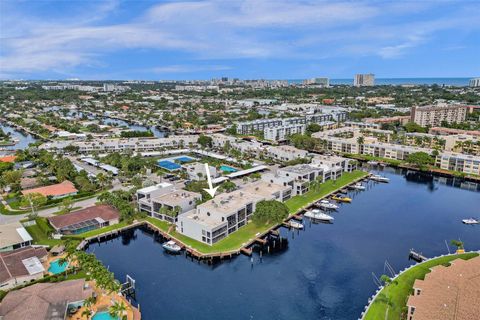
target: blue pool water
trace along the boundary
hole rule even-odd
[[[59,263],[59,259],[58,259],[51,262],[48,271],[53,274],[58,274],[63,272],[67,269],[68,265],[68,262],[62,263],[64,264]]]
[[[181,157],[174,158],[174,160],[181,163],[185,163],[190,162],[195,160],[194,158],[186,156],[179,156]]]
[[[224,165],[220,166],[220,168],[221,171],[230,173],[237,172],[238,170],[232,167]]]
[[[303,222],[305,226],[305,231],[290,231],[284,228],[279,229],[282,237],[288,239],[288,245],[284,250],[271,253],[263,252],[262,259],[257,251],[253,255],[253,265],[250,258],[242,255],[212,266],[192,260],[182,255],[173,256],[167,253],[161,247],[163,239],[142,228],[124,232],[117,238],[98,244],[91,244],[87,251],[94,254],[113,272],[118,280],[124,283],[127,273],[136,280],[136,300],[141,305],[142,319],[186,319],[205,320],[218,319],[241,320],[247,319],[310,320],[347,320],[358,319],[369,299],[377,288],[373,280],[372,271],[378,277],[386,272],[384,266],[386,259],[396,272],[412,264],[408,259],[409,249],[414,248],[429,257],[447,253],[445,240],[462,239],[467,250],[480,250],[480,226],[468,226],[461,223],[461,219],[479,215],[480,197],[480,185],[463,181],[386,168],[381,174],[391,179],[389,183],[367,183],[365,191],[351,191],[347,193],[353,200],[351,204],[340,204],[338,211],[332,213],[336,219],[333,224],[315,224],[305,218]],[[178,303],[167,303],[159,297],[169,297]]]
[[[97,312],[93,317],[92,320],[117,320],[120,318],[116,317],[113,317],[110,315],[108,311]]]
[[[170,161],[166,160],[160,160],[156,163],[158,163],[158,166],[167,170],[172,171],[180,169],[181,167],[180,165]]]

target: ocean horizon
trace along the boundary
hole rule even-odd
[[[434,85],[461,86],[468,86],[470,78],[466,77],[458,78],[440,77],[435,78],[375,78],[375,85]],[[330,85],[353,85],[353,78],[348,79],[344,78],[345,79],[330,79]],[[287,80],[291,83],[302,83],[305,79],[293,79],[291,80]]]

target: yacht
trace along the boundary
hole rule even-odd
[[[316,204],[320,207],[324,209],[326,209],[335,210],[339,208],[339,206],[335,204],[330,202],[327,200],[324,199],[319,201]]]
[[[480,224],[480,220],[479,220],[475,218],[467,218],[469,219],[464,219],[461,221],[465,224],[473,225],[474,224]]]
[[[354,189],[359,190],[364,190],[366,189],[365,186],[364,187],[361,183],[357,183],[351,187]]]
[[[352,202],[352,199],[346,196],[341,195],[337,194],[338,195],[334,195],[330,198],[333,200],[340,202],[345,202],[349,203]]]
[[[389,178],[374,174],[371,177],[370,175],[370,179],[378,182],[388,182],[390,181]]]
[[[312,209],[314,210],[307,211],[305,214],[305,216],[313,219],[331,222],[335,219],[332,216],[328,215],[317,209]]]
[[[173,253],[178,253],[181,251],[181,247],[174,242],[176,241],[171,240],[167,242],[163,244],[162,243],[162,247],[167,251]]]
[[[296,221],[290,221],[289,224],[291,228],[298,229],[303,229],[304,227],[304,225]]]

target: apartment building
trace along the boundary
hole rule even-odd
[[[282,199],[290,192],[291,188],[276,184],[261,181],[247,186],[243,189],[217,195],[215,198],[197,206],[196,208],[178,216],[177,227],[177,231],[184,235],[204,243],[211,245],[219,241],[240,228],[247,224],[249,217],[254,213],[257,203],[263,200]]]
[[[163,138],[141,138],[119,139],[97,139],[94,141],[56,141],[45,143],[39,147],[42,149],[53,150],[62,150],[68,146],[78,147],[78,151],[81,153],[98,152],[123,152],[127,151],[136,152],[144,152],[155,151],[167,148],[183,148],[192,145],[197,145],[198,137],[197,135],[180,135],[178,136],[171,136]]]
[[[444,152],[438,156],[436,160],[436,164],[442,169],[463,172],[467,174],[471,174],[480,175],[480,156],[467,155],[458,153]]]
[[[375,84],[375,75],[373,74],[356,74],[354,78],[354,86],[374,86]]]
[[[416,123],[423,127],[431,126],[429,127],[441,126],[442,122],[453,123],[464,122],[466,118],[467,111],[467,107],[463,105],[453,105],[443,103],[445,104],[441,104],[426,106],[419,106],[411,108],[411,121]]]
[[[168,183],[163,183],[158,185],[141,189],[137,191],[137,201],[139,210],[146,213],[150,216],[173,223],[177,222],[178,215],[188,211],[194,209],[196,205],[202,198],[201,194],[184,190],[174,190],[172,185]]]
[[[278,169],[273,177],[268,175],[266,178],[278,183],[280,182],[288,185],[292,187],[292,195],[301,195],[309,191],[310,182],[314,181],[318,179],[323,182],[324,180],[324,173],[323,169],[318,166],[314,166],[307,164],[299,164],[297,165],[289,166]]]
[[[281,161],[289,161],[294,160],[299,158],[303,158],[307,157],[308,153],[308,152],[304,150],[298,149],[292,146],[285,145],[283,146],[269,146],[265,151],[265,155],[270,158],[274,160]]]
[[[286,140],[287,137],[294,134],[304,134],[306,127],[305,125],[301,124],[297,124],[295,125],[289,125],[277,127],[266,128],[264,131],[264,139],[274,141],[282,141]]]
[[[473,78],[469,80],[469,86],[472,87],[480,87],[480,78]]]
[[[265,130],[269,128],[283,127],[287,126],[302,125],[307,125],[311,123],[320,123],[330,121],[334,121],[334,116],[331,114],[319,113],[315,113],[300,117],[283,118],[267,119],[262,119],[244,122],[237,123],[237,134],[245,135],[254,133],[259,131],[265,134]]]

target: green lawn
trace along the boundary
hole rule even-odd
[[[51,247],[55,246],[57,244],[62,243],[62,240],[50,239],[46,234],[39,226],[40,225],[34,225],[26,227],[25,228],[32,237],[35,244],[43,245],[47,245]]]
[[[127,221],[122,221],[120,223],[101,228],[92,230],[90,231],[73,236],[70,238],[87,238],[96,236],[104,233],[122,228],[128,225]]]
[[[273,224],[267,225],[257,225],[254,223],[249,223],[229,236],[210,246],[183,235],[175,231],[170,232],[170,235],[187,245],[200,252],[206,254],[224,252],[235,250],[238,250],[245,243],[252,239],[254,239],[256,234],[264,232],[273,226]],[[146,220],[166,232],[167,232],[171,225],[166,222],[148,216],[145,220]]]
[[[303,195],[295,196],[285,202],[289,210],[290,214],[294,214],[303,207],[308,205],[314,202],[332,192],[336,190],[341,189],[355,180],[364,177],[369,174],[363,171],[356,170],[356,171],[345,173],[337,180],[329,180],[319,185],[318,189],[311,190]]]
[[[451,261],[458,258],[466,260],[478,256],[478,253],[465,253],[467,254],[454,255],[435,259],[419,264],[416,266],[398,276],[393,283],[383,289],[372,304],[364,318],[366,320],[388,320],[401,319],[402,310],[405,306],[412,289],[415,279],[424,279],[425,275],[430,272],[430,268],[443,264],[447,264]],[[387,303],[390,299],[390,305],[387,318],[386,315]]]

